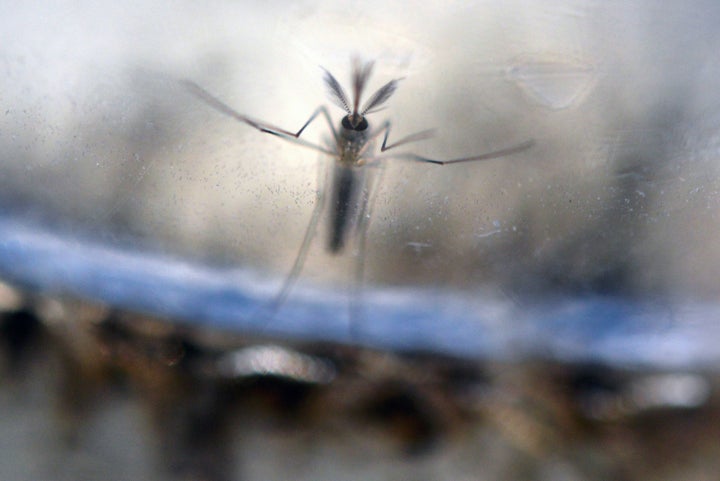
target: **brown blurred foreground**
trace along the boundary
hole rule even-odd
[[[624,371],[597,365],[568,365],[538,359],[514,365],[472,362],[423,354],[403,355],[329,344],[294,344],[184,328],[168,320],[121,312],[83,302],[23,295],[3,286],[0,325],[0,448],[0,479],[197,480],[297,479],[368,480],[712,480],[720,470],[718,372],[686,372]]]

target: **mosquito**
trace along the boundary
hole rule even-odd
[[[296,133],[239,113],[192,81],[183,82],[188,91],[219,112],[261,131],[332,157],[326,176],[329,190],[318,184],[315,206],[292,267],[275,297],[267,307],[268,317],[272,317],[285,301],[302,270],[320,218],[326,206],[326,192],[330,193],[330,207],[326,248],[329,253],[337,255],[343,251],[347,241],[353,234],[357,235],[356,265],[354,286],[356,290],[362,285],[364,276],[364,259],[367,229],[374,198],[371,198],[374,183],[369,171],[389,158],[441,165],[488,160],[511,155],[527,150],[535,143],[531,140],[506,148],[477,155],[446,160],[438,160],[407,152],[387,152],[398,147],[429,138],[434,131],[427,130],[411,134],[390,144],[391,121],[385,120],[379,127],[372,129],[367,119],[368,115],[383,109],[385,104],[395,92],[401,78],[391,80],[378,89],[361,106],[361,101],[374,65],[373,61],[363,62],[354,58],[351,71],[352,97],[348,96],[336,78],[325,68],[323,79],[331,101],[346,113],[336,129],[327,106],[320,105]],[[317,117],[324,117],[332,135],[325,146],[306,141],[300,136]],[[351,305],[350,321],[352,326],[358,308]],[[381,135],[382,142],[378,152],[374,147]],[[358,302],[358,294],[350,298]]]

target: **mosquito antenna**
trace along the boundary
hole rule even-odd
[[[327,70],[323,68],[325,72],[324,80],[329,92],[331,100],[338,106],[344,109],[349,115],[351,112],[345,91],[335,77]]]
[[[353,72],[352,76],[353,90],[353,100],[352,121],[353,125],[357,125],[359,123],[362,116],[359,112],[359,105],[361,97],[372,71],[373,66],[373,62],[371,61],[361,64],[359,60],[355,59],[353,63]]]
[[[397,88],[399,79],[394,79],[386,84],[375,92],[366,102],[363,106],[359,114],[363,116],[368,113],[376,112],[380,106],[388,100],[394,93]]]

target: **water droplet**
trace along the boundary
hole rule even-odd
[[[548,108],[555,110],[566,109],[579,103],[591,89],[595,81],[595,70],[591,64],[577,60],[568,59],[558,60],[528,60],[520,61],[508,69],[507,74],[510,79],[517,84],[530,99]]]

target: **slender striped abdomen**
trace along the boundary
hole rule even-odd
[[[355,217],[358,211],[358,195],[362,188],[362,175],[353,168],[335,163],[331,188],[329,234],[327,248],[331,253],[338,253],[342,251],[348,236],[356,223]]]

